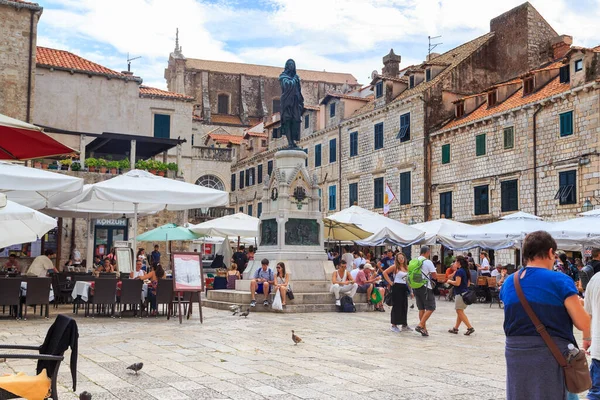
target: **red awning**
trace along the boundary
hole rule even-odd
[[[0,114],[0,160],[25,160],[55,156],[73,153],[76,151],[62,144],[43,132],[42,128]]]

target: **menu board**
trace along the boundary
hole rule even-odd
[[[172,253],[173,278],[175,291],[203,291],[203,276],[200,255],[200,253]]]
[[[116,248],[116,254],[118,271],[121,273],[129,273],[133,271],[133,267],[132,263],[133,255],[131,248]]]

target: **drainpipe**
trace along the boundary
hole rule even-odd
[[[30,9],[30,18],[29,41],[29,55],[28,62],[29,60],[28,71],[27,94],[27,103],[26,118],[26,122],[31,122],[31,103],[32,79],[32,63],[34,62],[33,57],[33,38],[34,34],[33,30],[34,22],[34,17],[35,11]]]
[[[533,114],[533,193],[534,211],[534,215],[538,215],[538,202],[537,167],[537,115],[543,107],[539,104]]]

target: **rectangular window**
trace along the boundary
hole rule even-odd
[[[491,107],[496,105],[497,99],[497,95],[496,90],[492,90],[494,91],[489,92],[487,97],[488,107]]]
[[[583,68],[583,59],[579,59],[574,62],[575,72],[581,71]]]
[[[452,192],[442,192],[444,193],[440,193],[440,218],[446,218],[451,219],[452,217]]]
[[[400,173],[400,204],[403,205],[411,204],[411,171],[407,172]]]
[[[273,139],[280,138],[281,136],[280,132],[280,128],[273,128],[272,133],[272,137]]]
[[[171,120],[170,115],[160,114],[154,114],[154,138],[170,138],[170,124]]]
[[[378,178],[374,179],[374,209],[383,208],[384,198],[384,178]]]
[[[252,205],[248,205],[247,208],[247,213],[250,217],[251,215],[252,217],[253,207]]]
[[[273,161],[271,160],[272,161],[268,161],[267,168],[267,173],[270,177],[271,176],[273,168]]]
[[[489,199],[488,192],[489,194],[489,189],[488,185],[484,185],[480,186],[474,187],[474,215],[484,215],[489,213]]]
[[[240,171],[239,174],[239,189],[243,189],[244,188],[245,180],[245,171]]]
[[[280,99],[273,99],[272,102],[272,114],[279,113],[281,110],[280,103]]]
[[[358,183],[350,183],[349,186],[349,202],[348,206],[358,205]]]
[[[523,92],[524,90],[524,95],[527,95],[532,93],[534,89],[534,79],[535,78],[532,77],[524,79],[524,85]]]
[[[260,217],[262,213],[262,202],[259,202],[257,205],[257,218],[261,218]]]
[[[481,156],[486,154],[486,134],[481,134],[476,136],[476,156]]]
[[[218,114],[228,114],[229,112],[229,95],[225,94],[219,94],[218,97]]]
[[[409,88],[413,88],[415,85],[415,80],[414,75],[410,75],[412,76],[409,76]]]
[[[446,164],[450,163],[451,150],[450,145],[451,144],[443,144],[441,150],[442,154],[441,155],[441,162],[442,164]]]
[[[322,211],[322,189],[320,188],[318,189],[319,201],[319,211]]]
[[[335,103],[331,103],[330,106],[330,118],[331,118],[335,117],[336,109],[336,105]]]
[[[358,132],[356,131],[350,133],[350,157],[357,156],[358,154]]]
[[[250,185],[255,185],[256,183],[255,177],[256,169],[257,168],[253,167],[250,170],[250,178],[251,180]]]
[[[265,148],[266,146],[267,148],[267,140],[265,139],[261,139],[261,147]]]
[[[384,143],[383,128],[383,123],[379,123],[375,125],[374,126],[374,149],[377,150],[383,148]]]
[[[507,181],[501,181],[501,212],[518,211],[518,180],[511,180]]]
[[[410,113],[405,113],[400,116],[400,128],[398,136],[401,142],[405,142],[410,140]]]
[[[309,127],[309,116],[308,114],[304,116],[304,129],[308,129]]]
[[[431,79],[431,70],[432,69],[428,68],[425,70],[426,74],[426,82],[429,82]]]
[[[303,149],[303,150],[307,156],[305,160],[305,166],[308,167],[308,152],[308,148],[307,148]]]
[[[255,183],[254,179],[255,177],[255,173],[254,175],[255,170],[254,168],[250,168],[246,170],[246,186],[253,186]]]
[[[259,184],[263,182],[263,165],[261,164],[259,164],[257,168],[258,168],[257,175],[257,183]]]
[[[236,187],[236,174],[231,174],[231,190],[232,192],[235,191]]]
[[[559,115],[560,129],[560,136],[562,137],[569,136],[573,134],[573,111],[568,111],[570,112],[566,112]]]
[[[329,162],[331,163],[336,162],[337,158],[337,143],[335,137],[334,139],[330,139],[329,144]]]
[[[320,144],[316,144],[318,145],[315,145],[314,164],[315,167],[319,167],[321,166],[322,156],[322,145]]]
[[[575,204],[577,203],[576,178],[576,170],[569,171],[559,172],[559,188],[555,196],[555,199],[558,199],[560,205]]]
[[[514,146],[514,127],[508,127],[503,129],[503,141],[504,149],[512,149]]]
[[[559,69],[560,83],[566,83],[570,82],[570,64],[569,66],[568,64],[563,66]]]
[[[383,81],[380,81],[376,83],[376,98],[379,98],[383,96]]]
[[[460,101],[462,102],[456,103],[455,108],[455,112],[456,118],[462,118],[460,117],[464,116],[464,102]]]
[[[242,206],[239,207],[239,212],[243,213],[244,211],[244,207]]]
[[[332,211],[336,210],[336,186],[334,185],[329,187],[328,210]]]

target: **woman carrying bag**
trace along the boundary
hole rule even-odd
[[[585,311],[578,297],[578,292],[572,279],[565,274],[557,273],[552,270],[557,246],[551,235],[544,231],[535,231],[525,237],[522,247],[522,254],[526,267],[516,272],[505,281],[500,292],[500,298],[504,304],[506,344],[505,353],[507,368],[507,376],[506,387],[508,400],[565,400],[568,391],[577,393],[588,389],[592,385],[584,352],[579,350],[573,331],[573,325],[582,332],[582,346],[585,350],[591,345],[590,328],[590,317]]]
[[[394,260],[394,264],[383,271],[383,277],[388,283],[391,289],[392,297],[391,324],[390,330],[394,332],[409,331],[413,330],[408,325],[407,320],[409,287],[408,289],[407,278],[408,272],[406,258],[403,253],[398,253]],[[393,282],[390,276],[390,274],[393,274]]]
[[[286,272],[285,266],[283,262],[278,262],[276,268],[276,273],[274,285],[275,286],[274,291],[275,295],[279,294],[281,298],[282,307],[286,307],[286,295],[289,288],[289,276]]]

